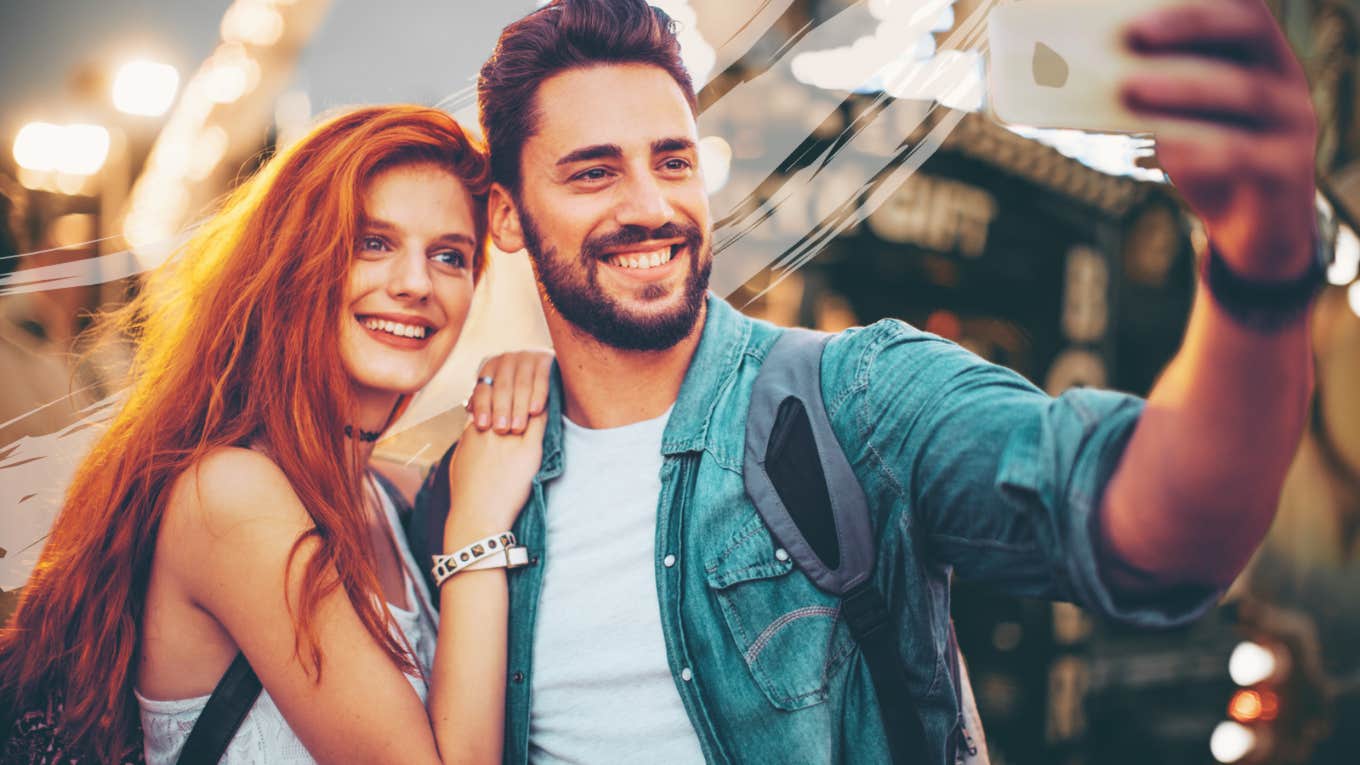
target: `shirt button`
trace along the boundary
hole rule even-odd
[[[673,567],[676,561],[676,557],[672,554],[667,554],[663,559],[663,565],[668,568]]]
[[[789,560],[789,555],[785,549],[780,548],[775,551],[775,556],[779,561],[783,562]]]
[[[513,675],[513,682],[517,684],[523,683],[524,679],[524,674],[520,671],[516,671]]]
[[[681,670],[680,676],[683,681],[688,682],[692,680],[693,673],[690,668],[686,667]]]

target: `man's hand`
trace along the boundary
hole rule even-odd
[[[1160,164],[1206,228],[1215,247],[1235,274],[1258,280],[1288,280],[1303,275],[1313,252],[1314,221],[1316,120],[1304,72],[1263,0],[1193,0],[1145,15],[1128,28],[1129,45],[1155,66],[1126,80],[1121,91],[1127,107],[1152,119]]]

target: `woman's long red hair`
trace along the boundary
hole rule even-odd
[[[374,556],[368,546],[362,500],[363,469],[353,441],[345,438],[342,425],[351,420],[350,383],[338,357],[339,335],[348,271],[361,224],[363,189],[376,171],[400,164],[432,163],[449,169],[473,194],[479,242],[484,240],[488,165],[484,153],[446,113],[420,106],[362,108],[333,118],[275,157],[227,198],[221,211],[200,228],[176,259],[152,275],[142,293],[115,318],[138,342],[129,397],[80,467],[12,620],[0,634],[0,684],[27,699],[55,689],[64,695],[63,733],[106,762],[125,756],[136,742],[137,708],[132,695],[140,623],[155,544],[169,487],[209,451],[225,445],[264,444],[316,524],[293,548],[311,540],[295,615],[299,653],[320,677],[322,658],[311,618],[321,597],[341,586],[370,634],[406,672],[414,666],[389,627],[390,615],[378,606]]]

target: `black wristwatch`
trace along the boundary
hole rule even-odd
[[[1301,276],[1287,281],[1270,281],[1250,279],[1235,274],[1218,253],[1211,241],[1202,262],[1201,273],[1205,286],[1217,305],[1236,322],[1250,329],[1261,332],[1273,332],[1291,324],[1306,312],[1315,297],[1327,283],[1327,273],[1332,257],[1333,249],[1325,236],[1315,235],[1314,254],[1307,272]]]

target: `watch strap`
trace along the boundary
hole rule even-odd
[[[1301,276],[1287,281],[1270,281],[1245,278],[1234,273],[1211,243],[1202,261],[1201,271],[1205,286],[1217,305],[1236,322],[1250,329],[1261,332],[1274,332],[1298,320],[1306,311],[1314,298],[1326,283],[1326,260],[1319,241],[1307,272]]]

